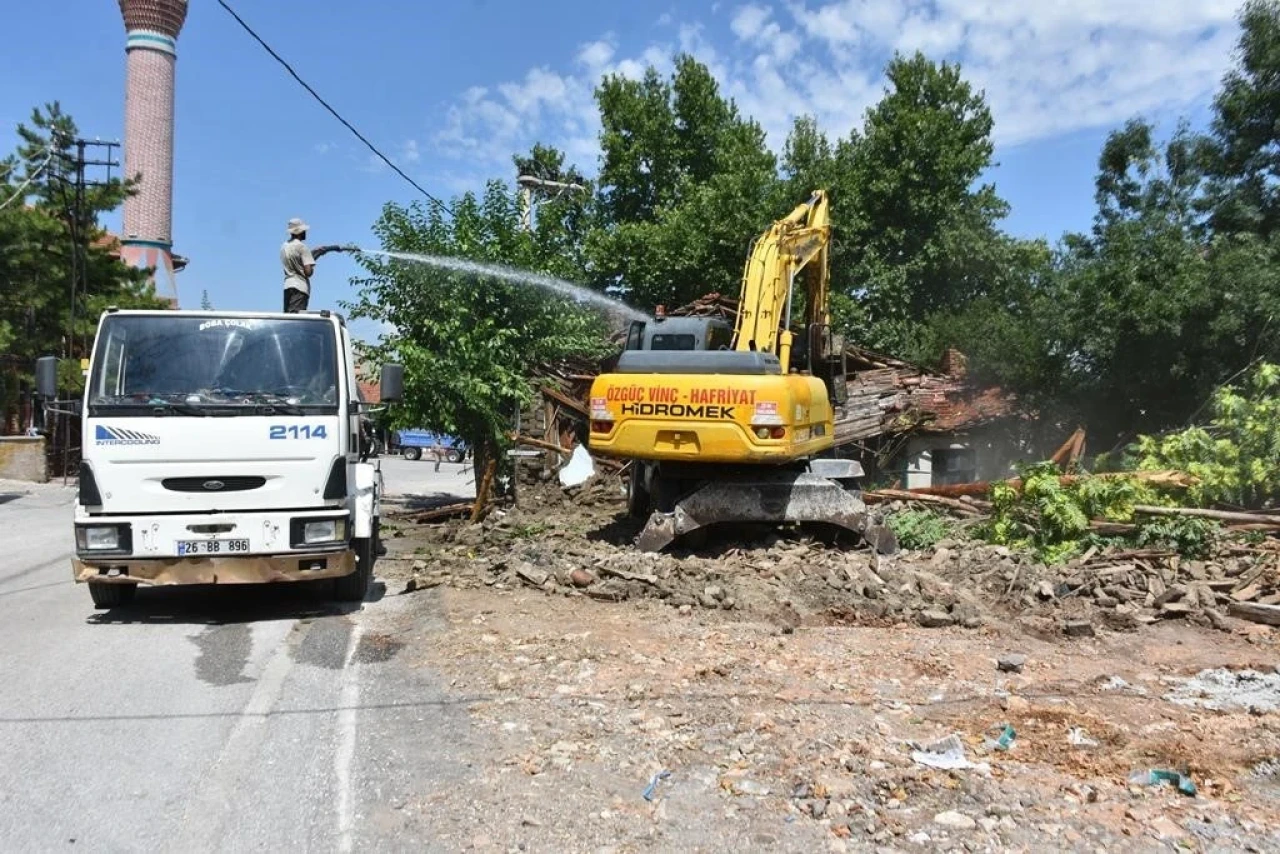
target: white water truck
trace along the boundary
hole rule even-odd
[[[373,407],[360,399],[351,336],[342,316],[331,312],[275,313],[107,310],[100,318],[83,398],[47,410],[80,415],[82,428],[78,497],[74,513],[75,553],[71,563],[76,582],[86,583],[96,608],[127,605],[141,585],[243,584],[324,581],[340,601],[363,600],[378,556],[382,479],[376,456],[360,426]],[[37,363],[37,391],[48,400],[57,396],[57,359],[43,356]],[[403,368],[386,364],[381,372],[381,403],[397,402],[402,396]]]

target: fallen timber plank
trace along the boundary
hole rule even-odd
[[[886,501],[909,501],[944,507],[970,515],[978,515],[983,511],[969,503],[955,499],[910,491],[886,489],[867,491],[862,493],[864,501],[869,504],[880,503]]]
[[[1229,613],[1233,616],[1253,622],[1273,626],[1280,626],[1280,606],[1246,602],[1229,602],[1228,607]]]
[[[440,520],[453,516],[471,513],[474,507],[473,502],[465,502],[413,513],[395,517],[414,523],[421,523]]]
[[[545,385],[540,388],[542,394],[577,412],[586,418],[589,413],[586,405],[568,396],[549,386]]]
[[[1167,516],[1183,516],[1204,518],[1227,522],[1280,524],[1280,516],[1264,515],[1233,511],[1225,511],[1197,508],[1163,507],[1140,505],[1135,505],[1134,512],[1146,515]]]
[[[987,494],[996,483],[1003,483],[1020,490],[1022,482],[1018,477],[1004,481],[980,482],[933,487],[917,487],[912,492],[949,497],[978,496]],[[1191,476],[1183,472],[1169,471],[1111,472],[1100,473],[1090,476],[1099,478],[1116,477],[1130,477],[1159,485],[1178,487],[1187,487],[1195,481]],[[1061,484],[1068,485],[1082,479],[1080,475],[1065,475],[1058,478]],[[1248,513],[1250,522],[1269,521],[1272,517],[1259,517]]]

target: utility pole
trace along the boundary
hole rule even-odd
[[[76,362],[88,353],[88,336],[82,336],[77,348],[76,324],[79,299],[88,291],[87,241],[95,220],[87,209],[87,192],[89,188],[105,186],[112,181],[112,170],[120,167],[116,154],[120,142],[81,138],[69,139],[56,132],[50,143],[59,151],[56,156],[60,167],[51,174],[58,180],[65,211],[71,250],[67,330],[62,357]],[[71,448],[69,416],[63,414],[60,421],[60,440],[63,446],[63,467],[64,485],[68,477]]]
[[[533,218],[533,195],[535,191],[546,193],[555,192],[554,198],[569,192],[586,192],[587,188],[580,184],[544,179],[527,174],[521,174],[516,177],[519,189],[520,228],[527,233],[532,232]],[[518,485],[520,477],[521,461],[525,455],[534,455],[538,453],[526,451],[517,448],[509,452],[512,456],[512,484],[513,498],[518,504]],[[515,434],[520,436],[521,428],[521,412],[517,403],[515,418]]]
[[[521,228],[528,233],[532,228],[533,191],[537,190],[544,192],[554,191],[557,196],[569,192],[586,192],[586,187],[576,183],[569,183],[538,178],[527,174],[517,176],[517,184],[520,189],[520,204]]]

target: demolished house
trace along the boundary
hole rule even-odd
[[[1012,395],[997,388],[979,388],[968,380],[963,354],[950,349],[936,370],[852,345],[845,347],[848,360],[848,401],[836,411],[835,442],[839,454],[860,460],[870,481],[908,489],[1001,479],[1011,472],[1010,464],[1031,454],[1021,429],[1027,421]],[[550,478],[586,438],[589,390],[594,377],[611,366],[568,361],[545,367],[538,378],[540,398],[522,415],[518,441],[524,446],[523,479]],[[738,301],[718,294],[712,294],[667,313],[671,316],[718,316],[733,324]],[[614,469],[614,461],[596,460],[597,468]],[[531,460],[532,453],[540,453],[541,466]]]

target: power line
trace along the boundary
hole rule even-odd
[[[0,210],[2,210],[22,196],[27,187],[41,174],[52,158],[54,154],[54,150],[51,144],[48,150],[48,154],[43,162],[36,168],[7,200],[0,204]]]
[[[452,216],[453,212],[449,206],[423,188],[396,165],[365,137],[328,103],[307,83],[298,75],[296,71],[231,8],[225,0],[217,1],[253,39],[259,43],[301,86],[380,159],[401,177],[441,209]]]

